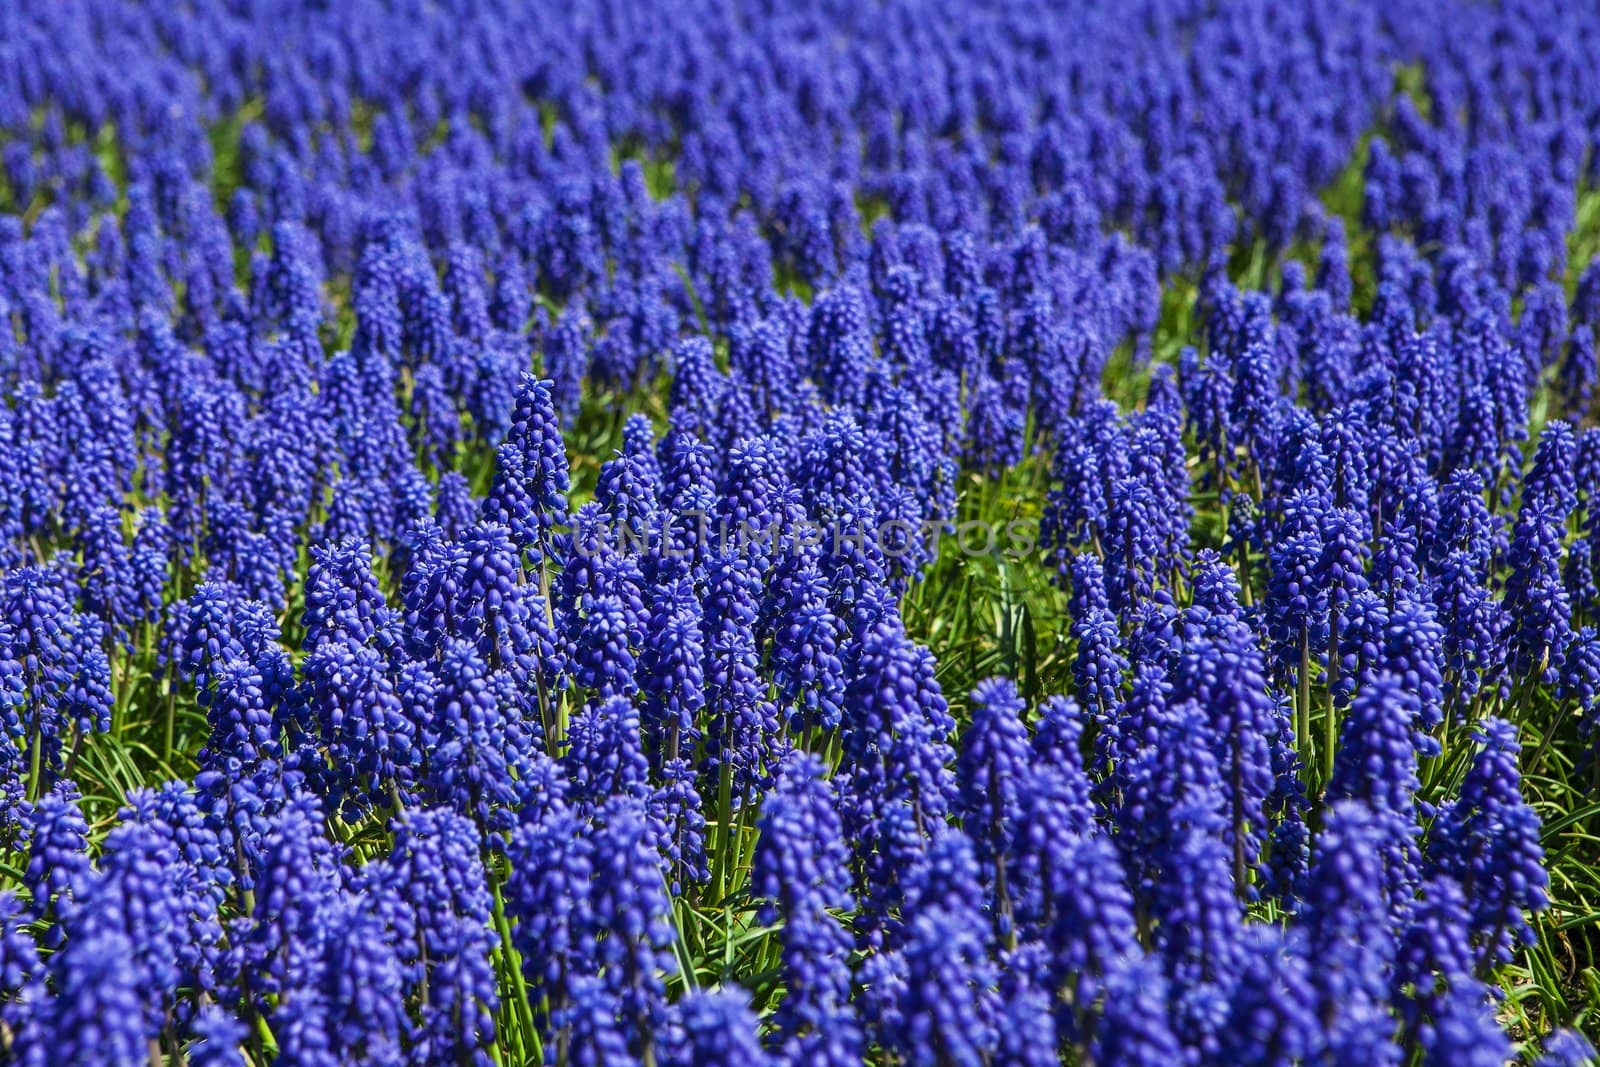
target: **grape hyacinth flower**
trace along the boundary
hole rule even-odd
[[[860,1056],[860,1037],[849,1006],[851,941],[846,928],[829,912],[847,910],[850,904],[849,850],[821,762],[802,754],[789,760],[762,809],[760,832],[751,875],[751,891],[770,902],[762,906],[762,922],[784,921],[780,936],[786,991],[774,1014],[774,1029],[788,1055],[794,1060],[830,1064],[852,1063]]]

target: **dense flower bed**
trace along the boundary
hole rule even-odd
[[[1091,1065],[1581,1065],[1599,1006],[1600,886],[1590,733],[1600,716],[1600,266],[1600,14],[1556,1],[873,3],[193,0],[174,6],[79,0],[0,6],[0,1061],[27,1064]]]

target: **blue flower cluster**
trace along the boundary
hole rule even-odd
[[[1600,259],[1587,267],[1600,161],[1600,16],[1557,0],[1020,4],[962,0],[493,3],[88,0],[0,7],[0,1063],[47,1065],[848,1065],[1220,1067],[1585,1063],[1594,1052],[1576,1031],[1507,1031],[1501,982],[1553,894],[1525,761],[1588,762],[1600,714]],[[1000,566],[1038,573],[1066,607],[1052,632],[1006,600],[999,626],[1030,649],[960,676],[910,602],[976,560],[940,556],[958,522],[1037,518],[1039,551]]]

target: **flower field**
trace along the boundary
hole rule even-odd
[[[0,1063],[37,1067],[750,1067],[1473,1067],[1594,1065],[1600,998],[1600,9],[1553,0],[878,0],[537,0],[21,0],[0,4]]]

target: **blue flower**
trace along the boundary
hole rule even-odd
[[[887,1044],[908,1062],[941,1062],[963,1067],[978,1067],[988,1061],[998,1042],[998,1005],[994,987],[996,975],[983,947],[987,938],[980,916],[962,914],[935,907],[913,917],[904,959],[906,983],[900,1006],[897,1028],[883,1035]]]
[[[1130,959],[1113,969],[1107,977],[1105,1002],[1094,1046],[1095,1062],[1114,1067],[1148,1067],[1183,1062],[1183,1053],[1172,1028],[1167,1001],[1169,987],[1153,960]]]
[[[847,1063],[860,1055],[860,1038],[848,1003],[851,989],[849,932],[830,912],[850,909],[849,851],[822,765],[810,756],[796,756],[785,766],[776,787],[763,804],[758,843],[751,873],[751,891],[768,901],[762,908],[763,922],[781,921],[782,964],[787,990],[774,1015],[777,1033],[790,1053],[828,1063]]]
[[[1020,794],[1030,753],[1026,728],[1020,718],[1025,707],[1012,682],[994,677],[979,683],[972,696],[973,712],[957,765],[958,809],[966,832],[973,843],[984,883],[993,891],[1002,924],[1010,924],[1011,903],[1005,877],[1008,847],[1021,811]]]
[[[1221,1058],[1242,1067],[1289,1067],[1293,1064],[1314,1061],[1323,1053],[1324,1038],[1311,976],[1312,965],[1301,942],[1271,926],[1253,927],[1245,943],[1244,956],[1229,1008],[1229,1019],[1221,1034]]]
[[[513,832],[507,854],[513,868],[505,888],[506,910],[516,922],[511,936],[521,958],[531,1006],[545,1042],[555,1041],[555,1028],[569,1025],[563,1016],[576,991],[568,976],[591,973],[593,968],[594,933],[586,923],[593,864],[592,842],[582,821],[559,799]]]
[[[596,963],[606,989],[615,997],[622,1024],[631,1047],[642,1049],[659,1040],[666,1023],[665,975],[673,970],[671,906],[661,869],[655,831],[641,803],[629,797],[614,797],[596,813],[593,860],[595,874],[586,921],[591,925]]]
[[[1477,989],[1467,988],[1448,997],[1438,1017],[1424,1029],[1422,1037],[1423,1063],[1428,1067],[1500,1067],[1513,1058],[1513,1046],[1501,1029],[1489,1002]]]
[[[1457,798],[1442,805],[1428,835],[1426,857],[1430,865],[1461,882],[1470,912],[1472,934],[1478,956],[1474,970],[1481,974],[1509,959],[1517,947],[1531,943],[1534,935],[1526,916],[1547,906],[1549,877],[1545,870],[1539,817],[1521,797],[1517,731],[1511,723],[1492,717],[1480,721],[1478,737],[1483,744],[1465,775]]]
[[[445,808],[406,812],[396,823],[394,848],[387,857],[361,874],[368,893],[375,895],[397,932],[395,944],[410,984],[423,992],[415,1051],[433,1061],[491,1064],[496,1033],[494,1016],[501,998],[491,957],[497,942],[491,923],[492,902],[480,855],[480,834],[471,821]],[[372,953],[357,963],[357,958],[335,959],[339,972],[329,977],[344,984],[359,974],[358,967],[372,967],[366,983],[345,986],[353,999],[351,1025],[373,1025],[375,1041],[387,1040],[398,1027],[396,1020],[384,1025],[384,1013],[397,1020],[399,1004],[392,990],[386,995],[384,982],[392,980],[380,952],[381,938],[375,931],[364,937],[351,937],[347,951]],[[353,919],[336,925],[343,934],[352,934]]]
[[[681,1035],[665,1058],[667,1063],[687,1067],[743,1067],[765,1063],[770,1059],[758,1042],[756,1020],[743,994],[732,989],[720,988],[710,991],[694,991],[674,1006],[674,1013],[681,1029]]]
[[[74,940],[52,958],[51,967],[56,993],[42,1002],[18,1038],[18,1061],[31,1066],[62,1063],[103,1064],[131,1067],[148,1061],[148,1040],[155,1035],[145,1029],[144,999],[133,957],[133,945],[125,933],[108,930],[92,937]]]
[[[23,881],[29,892],[36,917],[43,917],[52,911],[61,909],[65,900],[78,892],[91,868],[88,850],[89,827],[80,809],[81,795],[76,783],[64,780],[38,800],[28,818],[28,849]]]
[[[1589,1040],[1573,1028],[1556,1031],[1544,1039],[1542,1056],[1537,1062],[1538,1067],[1580,1067],[1592,1063],[1597,1054],[1595,1049]]]
[[[186,1050],[188,1062],[196,1067],[243,1067],[247,1062],[242,1046],[247,1034],[246,1025],[229,1015],[221,1008],[213,1005],[200,1011],[191,1027],[196,1039]]]
[[[506,439],[499,449],[495,478],[484,504],[484,517],[509,527],[519,549],[546,560],[552,555],[554,530],[567,522],[567,495],[570,490],[570,474],[552,382],[524,375],[517,389]]]
[[[1073,592],[1069,608],[1072,616],[1072,633],[1076,643],[1076,656],[1073,668],[1078,697],[1098,720],[1106,720],[1120,703],[1123,681],[1128,665],[1115,615],[1111,613],[1105,589],[1103,569],[1095,556],[1085,553],[1075,557],[1071,564]]]
[[[1341,801],[1329,806],[1315,844],[1302,911],[1310,957],[1319,963],[1311,972],[1318,996],[1318,1013],[1326,1021],[1330,1053],[1338,1063],[1372,1062],[1397,1065],[1401,1062],[1400,1050],[1393,1040],[1394,1026],[1387,1013],[1389,974],[1397,949],[1385,871],[1385,852],[1389,835],[1383,816],[1360,801]]]

